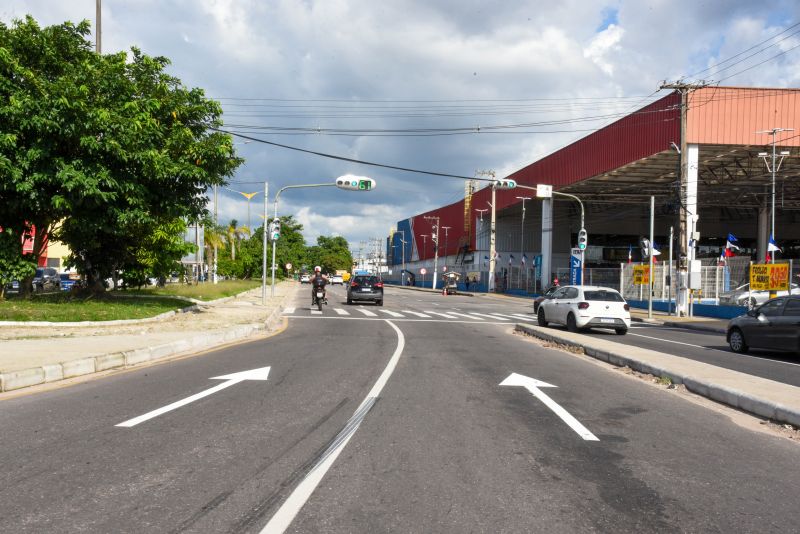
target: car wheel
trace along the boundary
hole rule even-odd
[[[539,326],[544,327],[548,325],[547,319],[546,321],[545,313],[543,309],[539,309],[537,316],[537,321]]]
[[[744,336],[740,329],[736,328],[730,332],[729,336],[729,345],[732,351],[736,353],[743,353],[747,352],[748,348],[745,342]]]
[[[348,305],[352,305],[352,299],[348,297],[347,299],[347,303]]]
[[[623,335],[627,334],[628,329],[626,328],[615,328],[615,333],[618,335]]]
[[[377,306],[383,306],[383,300],[381,299],[382,300],[377,300],[376,303]]]
[[[577,332],[578,330],[574,314],[570,313],[567,317],[566,325],[569,332]]]

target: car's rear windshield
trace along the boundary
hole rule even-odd
[[[584,292],[584,299],[588,301],[599,301],[620,302],[624,302],[623,297],[618,293],[614,291],[593,290],[589,290]]]
[[[355,276],[355,282],[359,284],[369,285],[373,285],[379,282],[378,277],[374,276]]]

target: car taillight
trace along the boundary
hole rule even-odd
[[[355,288],[359,287],[359,285],[357,283],[353,282],[351,282],[350,287]]]
[[[583,310],[588,309],[589,305],[589,303],[587,302],[580,302],[578,305],[578,309]]]
[[[383,283],[381,282],[377,282],[379,283],[374,284],[374,287],[379,288],[383,288]]]
[[[627,304],[624,304],[624,310],[629,312],[630,308],[629,304],[625,303]]]

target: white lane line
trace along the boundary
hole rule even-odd
[[[295,307],[288,307],[284,309],[284,314],[293,314],[295,311]]]
[[[389,362],[369,393],[331,445],[323,454],[318,462],[309,472],[261,531],[262,534],[282,533],[286,531],[296,516],[315,490],[325,475],[354,434],[393,373],[404,349],[405,341],[402,331],[387,318],[386,322],[396,331],[398,338],[398,344]]]
[[[339,308],[334,308],[334,311],[339,315],[345,316],[347,315],[351,315],[346,310]]]
[[[311,310],[311,314],[314,315],[321,315],[322,313],[322,311],[318,310]]]
[[[463,313],[458,312],[448,311],[449,314],[455,315],[475,320],[485,321],[485,319],[471,315],[470,315]]]
[[[405,317],[400,313],[388,310],[382,309],[381,308],[381,312],[391,316],[391,317],[400,318]]]
[[[475,312],[472,312],[472,315],[487,317],[493,319],[497,320],[508,321],[508,319],[492,315]]]
[[[418,312],[407,310],[400,310],[404,313],[407,313],[413,315],[417,317],[426,318],[430,318],[430,316],[426,314]]]
[[[377,317],[377,313],[376,315],[374,312],[361,308],[355,308],[364,315],[370,317]]]
[[[515,320],[524,320],[532,322],[536,322],[536,317],[530,316],[525,316],[521,314],[516,315],[499,313],[494,312],[493,315],[509,318]]]
[[[426,313],[443,317],[449,319],[454,319],[458,318],[456,316],[445,313],[437,312],[429,310],[422,310]]]
[[[740,358],[740,356],[733,352],[699,345],[676,341],[638,334],[629,332],[628,335],[650,339],[676,344],[698,348],[706,350],[714,351],[738,358]],[[759,356],[758,361],[768,361],[795,366],[800,366],[800,364],[767,358],[760,358]]]

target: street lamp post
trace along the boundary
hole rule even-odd
[[[447,226],[443,226],[442,228],[445,232],[445,244],[444,253],[445,271],[447,271],[448,267],[448,232],[451,227]]]
[[[433,225],[435,229],[435,234],[432,234],[432,239],[434,242],[434,267],[432,283],[432,287],[434,290],[436,289],[438,273],[438,253],[439,231],[439,224],[440,218],[437,216],[425,216],[425,220],[436,221]]]
[[[405,243],[406,245],[405,236],[405,230],[398,230],[394,233],[402,234],[402,239],[400,240],[401,246],[401,250],[402,264],[403,266],[401,272],[401,286],[405,286],[405,267],[406,269],[405,262]]]
[[[291,185],[285,186],[278,191],[274,200],[274,221],[278,221],[278,203],[280,195],[284,190],[291,189],[326,187],[339,187],[337,188],[353,191],[370,191],[376,187],[375,179],[350,175],[343,175],[336,179],[335,183]],[[276,266],[276,256],[275,251],[276,247],[275,239],[273,239],[272,270],[271,295],[274,297],[274,293]],[[265,232],[266,230],[266,217],[265,219]]]
[[[795,130],[792,128],[772,128],[774,129],[755,132],[762,134],[768,134],[772,135],[772,139],[771,166],[767,161],[768,154],[764,152],[757,154],[763,158],[768,169],[771,173],[771,239],[775,240],[775,216],[776,194],[776,173],[785,157],[790,153],[787,151],[781,151],[780,163],[776,161],[776,135],[781,132],[787,131],[788,133]],[[771,263],[774,263],[774,250],[770,255]]]
[[[522,201],[521,229],[521,233],[520,240],[521,244],[520,253],[521,254],[520,259],[522,265],[522,259],[524,255],[524,223],[526,210],[525,205],[525,201],[531,200],[531,197],[517,196],[516,198]],[[522,272],[520,270],[519,281],[520,286],[521,284],[521,276]],[[526,278],[526,287],[527,285],[527,276]]]

